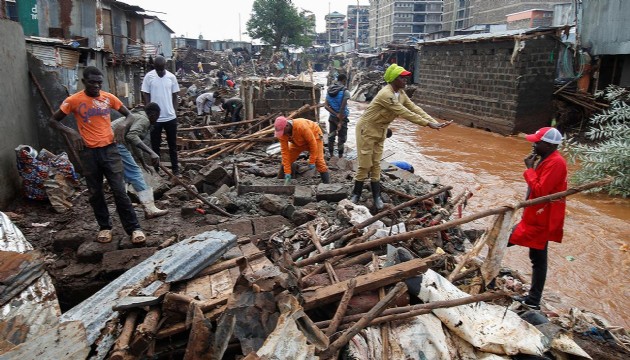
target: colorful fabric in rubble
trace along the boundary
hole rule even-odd
[[[34,200],[46,200],[50,198],[47,192],[48,187],[46,184],[48,180],[62,181],[67,184],[75,186],[78,185],[78,177],[71,162],[70,162],[66,153],[56,155],[44,149],[38,154],[32,147],[25,145],[20,145],[15,149],[16,153],[18,173],[23,180],[23,185],[22,190],[25,197]]]

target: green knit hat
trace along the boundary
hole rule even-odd
[[[402,76],[407,76],[411,75],[411,72],[407,71],[401,66],[398,65],[394,63],[390,65],[387,69],[384,74],[384,80],[388,83],[390,83],[394,81],[397,77]]]

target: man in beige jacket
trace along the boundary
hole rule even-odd
[[[380,195],[380,163],[383,151],[383,146],[389,124],[398,116],[416,124],[429,127],[438,130],[449,125],[452,122],[440,123],[411,101],[404,91],[407,81],[407,77],[412,74],[396,64],[392,64],[385,72],[384,79],[389,84],[379,91],[357,123],[356,128],[356,141],[358,153],[358,167],[355,177],[353,193],[351,200],[354,204],[359,202],[364,182],[370,175],[372,193],[375,206],[379,211],[384,205]]]

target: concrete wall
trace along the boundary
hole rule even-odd
[[[8,20],[0,19],[0,63],[4,65],[0,67],[0,77],[3,81],[3,86],[0,86],[0,107],[3,111],[0,116],[0,208],[5,208],[14,197],[19,194],[21,182],[17,173],[14,148],[21,144],[27,144],[38,148],[37,135],[31,103],[32,96],[29,89],[30,79],[29,79],[23,30],[19,23]]]
[[[513,64],[510,60],[513,52],[514,40],[490,41],[471,43],[425,44],[420,51],[419,82],[417,91],[414,93],[413,100],[431,114],[444,119],[451,119],[463,124],[486,129],[503,134],[533,131],[549,123],[553,114],[551,105],[555,67],[555,61],[558,51],[556,41],[549,36],[536,39],[528,39],[524,48],[517,56]]]
[[[293,81],[260,88],[260,81],[243,80],[241,87],[241,94],[247,94],[250,89],[253,89],[251,105],[247,102],[246,95],[244,100],[245,114],[249,113],[247,107],[253,105],[253,115],[254,117],[271,113],[281,112],[286,115],[306,104],[313,104],[312,95],[313,85],[309,82]],[[315,112],[311,111],[300,115],[300,117],[316,120]],[[321,88],[315,87],[315,103],[320,103]]]

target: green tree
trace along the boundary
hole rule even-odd
[[[630,196],[630,104],[630,91],[617,86],[611,85],[603,93],[598,95],[610,102],[610,107],[601,113],[594,115],[590,120],[591,125],[585,136],[594,144],[581,144],[572,139],[568,141],[564,150],[568,153],[571,160],[579,162],[580,168],[574,175],[572,180],[579,184],[599,180],[606,176],[611,176],[615,178],[612,184],[603,189],[611,195],[620,195],[624,197]]]
[[[278,49],[283,45],[310,46],[312,40],[308,34],[308,31],[313,22],[308,11],[298,11],[291,0],[254,0],[251,17],[246,24],[246,28],[249,36],[255,39],[261,39]]]

